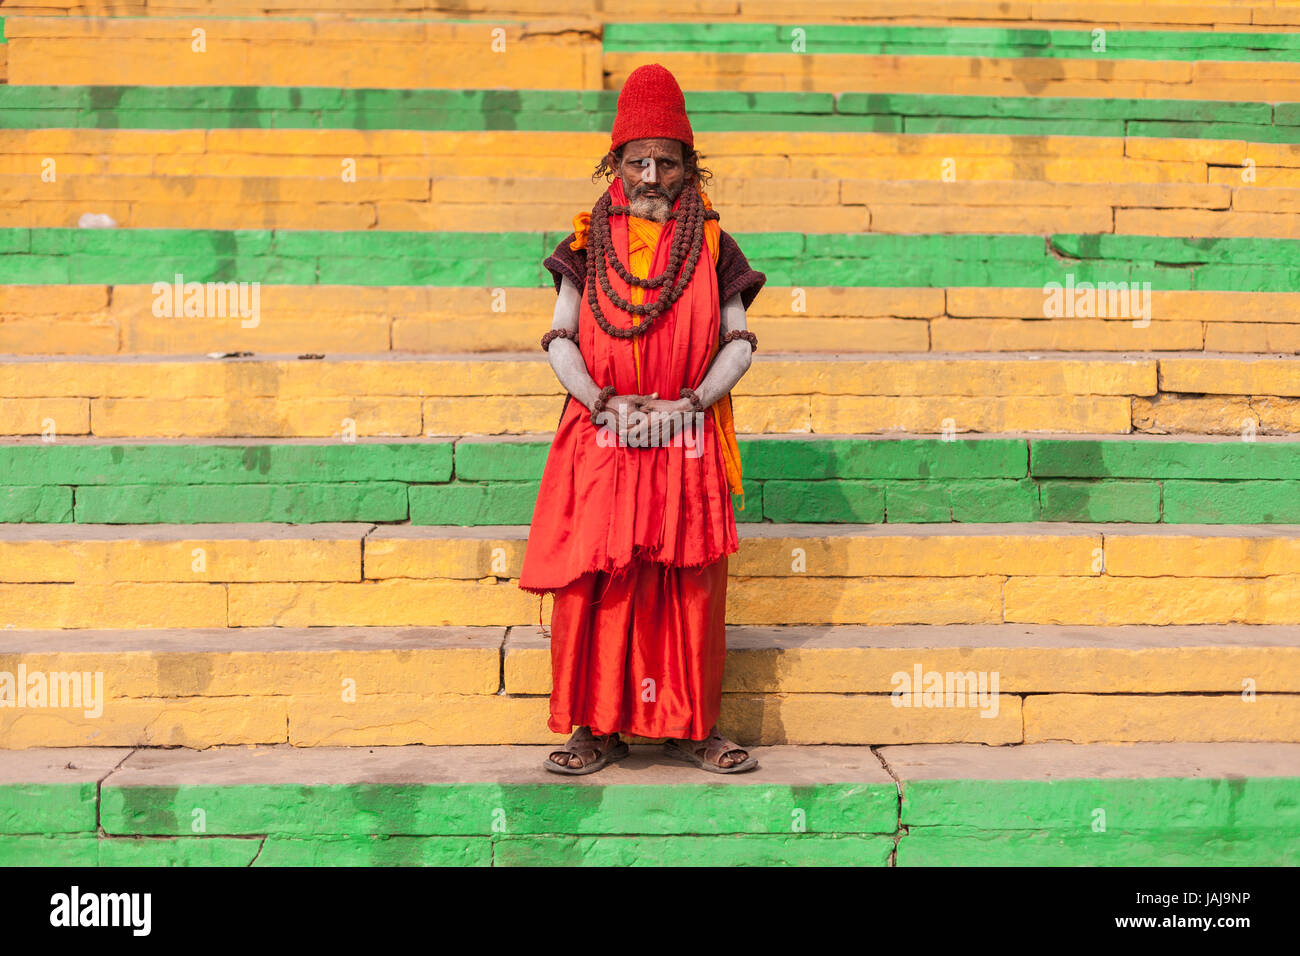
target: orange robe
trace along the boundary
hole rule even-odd
[[[553,686],[548,727],[562,734],[581,724],[600,734],[619,731],[645,737],[705,737],[719,715],[725,643],[726,556],[739,548],[729,494],[741,485],[728,395],[704,415],[701,453],[688,456],[680,441],[661,448],[624,448],[599,442],[585,406],[568,401],[547,461],[519,584],[525,591],[556,594],[551,627]],[[657,318],[649,334],[628,340],[612,337],[597,327],[584,293],[579,322],[579,347],[596,384],[614,384],[618,394],[658,392],[661,399],[676,399],[683,383],[697,388],[717,350],[720,321],[716,271],[702,261],[681,299]],[[675,221],[664,225],[630,217],[610,217],[611,240],[631,272],[643,278],[666,268]],[[631,302],[658,296],[659,290],[632,289],[610,270],[610,285]],[[619,310],[599,291],[603,315],[613,325],[637,325],[641,320]],[[712,220],[706,232],[708,254],[716,263],[719,231]],[[625,204],[620,182],[611,185],[613,203]]]

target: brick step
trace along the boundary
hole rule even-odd
[[[329,356],[319,359],[285,356],[240,358],[116,356],[12,357],[0,363],[0,435],[94,435],[102,437],[392,437],[523,434],[555,429],[565,393],[540,348],[530,354]],[[978,432],[1026,431],[1068,433],[1292,434],[1300,430],[1300,364],[1290,358],[1234,355],[1124,353],[1020,354],[861,353],[828,357],[760,352],[733,392],[737,433]]]
[[[0,175],[0,228],[73,227],[90,208],[124,228],[241,228],[453,231],[471,223],[475,230],[545,230],[570,220],[576,210],[589,210],[606,186],[575,179],[534,179],[466,177],[386,178],[363,183],[344,181],[336,169],[327,176],[82,175],[47,183],[28,174]],[[1142,236],[1261,237],[1292,239],[1300,235],[1300,187],[1260,185],[1257,180],[1238,185],[1027,183],[1018,179],[967,182],[913,181],[915,172],[902,181],[847,179],[729,179],[733,189],[710,190],[712,202],[727,211],[727,229],[758,233],[800,231],[812,220],[825,232],[909,234],[920,220],[934,233],[1051,234],[1069,229]]]
[[[1253,200],[1254,189],[1300,187],[1300,148],[1294,143],[1203,137],[1188,116],[1176,115],[1195,139],[1128,136],[1023,135],[989,132],[799,131],[772,129],[757,138],[749,131],[711,129],[699,144],[717,178],[707,186],[729,229],[746,204],[770,201],[765,181],[803,203],[842,181],[873,191],[876,203],[900,190],[942,189],[941,195],[1001,196],[1001,181],[1018,181],[1032,200],[1085,205],[1084,199],[1107,195],[1124,207],[1222,209],[1228,196],[1240,211],[1278,211]],[[581,174],[581,158],[602,156],[610,141],[606,132],[533,129],[484,130],[219,128],[221,103],[210,103],[211,91],[147,90],[150,102],[170,97],[160,108],[188,107],[201,117],[210,105],[213,129],[47,128],[39,124],[44,100],[54,112],[82,105],[65,87],[46,88],[40,101],[23,87],[8,87],[0,97],[26,113],[32,128],[0,129],[0,175],[27,177],[46,158],[54,160],[55,183],[43,183],[45,195],[80,195],[82,177],[154,177],[160,192],[172,177],[253,178],[285,182],[288,191],[264,198],[275,201],[291,199],[294,179],[318,176],[333,195],[373,197],[390,217],[399,215],[407,198],[386,191],[385,181],[429,180],[440,201],[460,201],[452,183],[478,178],[495,199],[528,207],[562,201],[589,209],[595,189]],[[741,107],[715,95],[691,92],[691,115],[702,105]],[[518,182],[522,162],[527,161],[528,184],[545,180],[545,190],[511,191],[505,183]],[[147,94],[124,87],[123,123],[144,106],[129,103]],[[936,112],[943,104],[932,98],[890,97],[890,104],[928,105]],[[290,108],[279,91],[257,90],[267,108]],[[343,161],[355,163],[356,183],[342,183]],[[572,218],[569,210],[541,228],[555,228]],[[1242,180],[1246,159],[1253,161],[1253,184]],[[1006,99],[976,102],[1006,109]],[[1227,110],[1209,103],[1209,118]],[[299,97],[320,97],[319,91],[304,90]],[[459,222],[453,228],[475,228],[472,222]],[[349,91],[333,91],[343,101]],[[798,103],[811,107],[807,94]]]
[[[1007,521],[1082,521],[1184,524],[1300,523],[1300,443],[1283,438],[1231,439],[1156,435],[1048,437],[1012,433],[952,439],[907,435],[740,436],[746,500],[734,510],[738,523],[977,523]],[[0,521],[39,524],[165,524],[356,521],[469,526],[530,524],[552,436],[544,434],[412,441],[135,440],[125,444],[99,438],[15,439],[0,441]]]
[[[698,16],[695,20],[647,24],[617,22],[610,17],[604,25],[601,43],[607,52],[645,52],[667,50],[676,52],[760,54],[789,53],[803,41],[807,52],[946,56],[956,54],[979,54],[988,57],[1029,57],[1075,59],[1094,54],[1099,36],[1081,27],[1047,30],[994,30],[965,28],[957,22],[949,26],[926,26],[865,23],[837,24],[832,31],[817,25],[800,33],[794,22],[768,23],[709,22]],[[1279,62],[1298,59],[1299,44],[1294,33],[1272,34],[1234,31],[1142,30],[1107,36],[1106,54],[1117,59],[1209,61],[1265,59]],[[864,20],[901,13],[898,3],[879,11],[862,11]],[[1191,4],[1181,4],[1178,12],[1189,13]],[[973,13],[975,5],[967,4],[965,13]],[[1036,17],[1047,12],[1041,9],[1033,11]]]
[[[1148,3],[1109,2],[1101,5],[1081,0],[1061,0],[1046,10],[1034,10],[997,0],[897,0],[865,8],[852,0],[812,0],[802,9],[809,21],[858,24],[913,25],[950,28],[976,26],[1033,28],[1033,46],[1042,45],[1044,28],[1074,29],[1103,17],[1107,25],[1147,29],[1155,27],[1177,30],[1276,31],[1300,23],[1294,11],[1268,0],[1211,0],[1190,4],[1185,0],[1154,0]],[[590,18],[605,23],[627,24],[634,37],[645,38],[644,22],[688,20],[704,17],[768,27],[789,17],[789,6],[773,0],[748,0],[741,8],[732,0],[658,0],[632,8],[609,9],[600,0],[496,0],[492,3],[455,7],[456,18],[491,20],[514,16]],[[320,3],[308,6],[301,0],[121,0],[112,6],[116,16],[238,15],[243,17],[322,16]],[[446,0],[330,0],[328,16],[352,19],[399,18],[429,19],[447,16]],[[86,0],[41,0],[39,6],[15,6],[27,14],[83,15],[87,10]],[[1267,32],[1257,45],[1270,48],[1277,43]]]
[[[543,747],[495,747],[120,749],[47,749],[0,754],[0,863],[83,865],[673,865],[690,863],[790,865],[1294,865],[1300,861],[1300,744],[1142,744],[1130,746],[1047,744],[1001,747],[957,744],[933,746],[756,748],[760,768],[747,774],[711,775],[664,759],[655,747],[636,747],[627,759],[592,776],[562,777],[542,770]],[[590,799],[574,800],[574,788],[588,790]]]
[[[152,314],[159,296],[150,285],[0,286],[0,355],[206,354],[216,352],[373,354],[391,352],[446,354],[516,352],[533,353],[554,318],[555,294],[551,288],[467,288],[262,285],[258,289],[256,326],[239,315],[237,299],[220,315],[185,317]],[[747,326],[759,335],[764,357],[771,353],[845,353],[868,349],[874,353],[1175,351],[1233,353],[1300,353],[1300,294],[1288,292],[1139,291],[1140,318],[1118,318],[1121,302],[1133,303],[1128,291],[1111,309],[1108,292],[1100,297],[1106,316],[1086,317],[1078,307],[1047,318],[1048,297],[1041,288],[947,288],[792,287],[767,285],[747,309]],[[466,315],[492,313],[492,322],[466,322]],[[243,300],[246,311],[252,311],[251,286]]]
[[[894,93],[979,96],[1112,97],[1119,99],[1161,99],[1293,102],[1300,98],[1300,69],[1292,62],[1189,61],[1099,58],[1091,55],[1069,58],[962,56],[953,50],[944,56],[793,52],[787,47],[783,53],[715,53],[702,56],[696,51],[655,51],[655,59],[670,70],[685,90],[705,90],[842,92],[878,88]],[[602,64],[607,88],[621,89],[628,75],[645,60],[646,52],[603,51]],[[35,70],[33,78],[24,82],[53,82]]]
[[[487,25],[412,20],[242,19],[187,17],[185,23],[157,18],[7,16],[8,83],[174,86],[179,76],[194,86],[231,84],[362,88],[445,88],[565,86],[582,89],[620,89],[628,73],[646,59],[646,51],[602,48],[599,22],[501,23],[498,42]],[[1295,101],[1300,98],[1300,67],[1265,55],[1246,62],[1210,56],[1204,59],[1148,59],[1152,52],[1119,48],[1100,58],[1088,48],[1062,50],[1052,57],[1016,55],[1012,40],[1005,50],[963,50],[954,43],[942,43],[946,56],[897,53],[818,52],[816,33],[808,49],[792,53],[787,44],[771,45],[782,52],[708,53],[656,48],[654,55],[677,76],[684,89],[710,90],[835,92],[882,88],[901,93],[1113,97],[1119,99],[1155,99]],[[190,31],[202,28],[208,48],[196,59]]]
[[[740,527],[740,552],[729,556],[729,624],[1058,624],[1062,625],[1189,624],[1300,624],[1300,525],[1221,526],[1054,523],[1001,524],[888,526],[747,524]],[[236,525],[203,526],[0,525],[0,627],[28,629],[373,626],[510,626],[537,623],[546,600],[517,588],[528,526]]]
[[[314,19],[270,19],[196,18],[187,27],[177,19],[86,16],[44,17],[8,16],[5,21],[9,85],[80,84],[131,86],[171,86],[181,77],[192,86],[222,85],[340,87],[366,89],[480,87],[598,89],[601,84],[601,51],[598,36],[574,24],[551,23],[551,32],[539,24],[500,22],[491,26],[453,22]],[[204,51],[194,50],[194,29],[203,30]],[[48,57],[58,58],[63,70],[50,70]],[[494,50],[494,28],[505,45]]]
[[[187,299],[184,287],[169,305],[166,282],[212,283],[214,303],[209,309],[205,288],[202,315],[220,317],[216,292],[230,281],[307,286],[438,286],[482,289],[553,286],[553,278],[541,263],[570,232],[567,221],[554,232],[511,231],[115,229],[64,228],[0,229],[0,253],[4,253],[8,285],[89,285],[159,284],[157,309],[166,315],[200,311],[197,295]],[[1232,237],[1219,239],[1079,233],[1045,236],[993,234],[903,234],[823,232],[737,232],[733,234],[748,258],[774,286],[806,287],[935,288],[968,287],[1046,289],[1049,282],[1071,288],[1080,283],[1136,283],[1139,290],[1295,292],[1292,270],[1300,240]],[[1138,318],[1110,305],[1110,290],[1107,286],[1107,314]]]
[[[729,630],[721,723],[741,744],[878,744],[965,741],[999,744],[1049,741],[1300,741],[1300,639],[1294,628],[1259,626],[1141,627],[1003,626],[735,627]],[[455,745],[549,743],[566,739],[546,729],[551,681],[550,644],[536,625],[510,628],[277,628],[45,631],[0,630],[0,748],[100,746],[208,746],[286,743],[296,746]]]
[[[1054,96],[1030,95],[989,82],[988,96],[898,89],[882,81],[874,92],[856,91],[862,84],[849,78],[839,91],[752,91],[687,87],[692,127],[696,135],[720,132],[820,132],[940,134],[960,133],[1040,136],[1177,138],[1273,144],[1300,143],[1300,103],[1294,102],[1284,80],[1272,87],[1282,102],[1258,101],[1259,86],[1246,87],[1236,80],[1207,80],[1199,86],[1204,99],[1181,98],[1174,92],[1114,99],[1100,83],[1081,95],[1069,95],[1059,83]],[[228,129],[538,130],[584,133],[611,128],[619,90],[601,87],[599,78],[586,88],[423,88],[406,83],[381,89],[354,89],[347,86],[274,85],[114,86],[110,98],[98,92],[107,77],[102,75],[75,86],[64,77],[44,81],[49,85],[4,84],[0,96],[8,125],[15,128]],[[189,58],[190,33],[178,44]],[[1226,63],[1229,70],[1255,65]],[[599,69],[604,57],[587,59]],[[174,72],[167,79],[189,74]]]

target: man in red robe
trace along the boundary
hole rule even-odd
[[[591,212],[574,217],[575,229],[544,262],[556,281],[557,303],[552,329],[542,340],[558,377],[568,393],[543,474],[518,585],[533,594],[554,593],[551,627],[553,684],[548,725],[555,732],[576,730],[564,749],[550,753],[545,767],[559,773],[590,773],[628,754],[619,733],[666,739],[665,754],[717,773],[756,768],[757,760],[717,731],[725,648],[727,556],[739,549],[730,493],[743,494],[729,391],[749,367],[756,338],[745,329],[745,311],[765,281],[719,224],[702,186],[711,174],[700,166],[682,92],[669,71],[654,63],[631,73],[620,95],[609,151],[596,170],[613,181]]]

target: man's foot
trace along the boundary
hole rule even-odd
[[[581,726],[576,729],[564,748],[550,753],[546,767],[561,773],[580,774],[594,772],[607,764],[626,757],[629,751],[627,745],[621,741],[617,733],[595,737],[588,726]]]
[[[665,743],[665,754],[673,758],[687,761],[712,772],[726,773],[752,769],[758,766],[756,759],[749,756],[748,752],[720,733],[715,725],[705,740],[698,740],[671,738]]]

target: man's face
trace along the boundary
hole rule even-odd
[[[683,144],[677,140],[662,138],[632,140],[625,145],[619,168],[620,175],[632,215],[665,223],[684,184]]]

